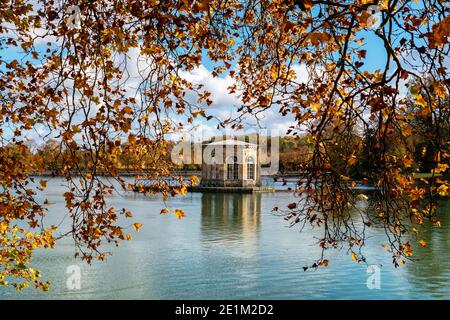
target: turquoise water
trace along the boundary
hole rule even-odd
[[[382,229],[374,229],[371,233],[365,251],[369,264],[380,265],[380,289],[369,289],[366,284],[368,277],[367,266],[356,264],[345,250],[328,252],[329,267],[304,272],[302,267],[319,257],[320,251],[314,240],[315,231],[307,228],[300,234],[298,227],[289,228],[283,219],[270,213],[274,206],[280,207],[295,200],[292,194],[287,192],[256,194],[203,194],[195,193],[169,200],[169,207],[185,209],[187,217],[179,221],[172,215],[163,216],[159,214],[162,204],[158,197],[146,197],[132,193],[120,193],[111,198],[111,203],[118,208],[126,207],[134,213],[135,220],[143,224],[141,231],[133,234],[133,240],[122,244],[119,248],[112,248],[114,255],[105,262],[96,262],[90,266],[73,258],[74,247],[69,237],[59,242],[55,250],[41,250],[35,255],[34,264],[52,284],[49,292],[40,292],[30,287],[19,293],[11,288],[0,288],[0,299],[411,299],[431,299],[450,298],[450,218],[442,217],[443,227],[439,229],[431,228],[425,231],[422,238],[429,243],[427,248],[416,248],[415,261],[396,269],[392,266],[390,256],[381,246],[385,241]],[[48,223],[58,223],[64,215],[65,209],[61,195],[64,190],[59,179],[52,179],[43,197],[56,203],[50,207],[47,218]],[[81,268],[80,290],[69,290],[65,284],[69,276],[66,272],[69,266],[75,264]],[[441,214],[448,213],[450,206],[448,201],[440,209]]]

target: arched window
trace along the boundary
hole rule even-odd
[[[237,157],[230,157],[227,164],[227,179],[230,180],[238,180],[239,178],[239,167]]]
[[[256,179],[255,178],[255,165],[253,157],[248,157],[247,160],[247,179],[252,180]]]

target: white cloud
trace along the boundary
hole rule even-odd
[[[208,69],[203,65],[200,66],[191,71],[184,71],[180,74],[183,78],[195,84],[203,84],[205,89],[211,93],[212,106],[207,109],[207,113],[216,117],[222,121],[229,118],[233,118],[237,116],[236,109],[242,105],[239,95],[239,92],[234,94],[229,93],[228,87],[234,84],[234,79],[227,75],[223,77],[214,77]],[[290,114],[283,116],[279,113],[278,106],[275,105],[258,114],[257,118],[248,115],[243,122],[244,128],[239,131],[233,131],[237,134],[250,130],[258,130],[265,129],[271,131],[272,135],[281,135],[285,134],[289,127],[296,124],[294,117]],[[307,67],[303,65],[296,64],[291,67],[296,72],[296,81],[300,83],[306,83],[309,79]],[[203,121],[199,125],[201,126],[206,136],[212,136],[221,133],[216,129],[218,121],[211,121],[207,122]]]
[[[296,64],[290,67],[295,72],[296,76],[296,81],[300,83],[307,83],[309,78],[309,75],[308,70],[305,64]]]
[[[181,77],[195,84],[203,84],[205,89],[211,93],[211,98],[213,101],[213,107],[223,106],[240,105],[240,100],[237,94],[230,94],[228,90],[229,86],[233,85],[234,81],[228,74],[224,77],[214,77],[208,69],[202,64],[193,70],[191,71],[181,71]]]

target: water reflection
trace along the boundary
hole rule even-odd
[[[116,208],[125,207],[135,214],[134,219],[142,223],[144,228],[138,233],[132,233],[134,239],[113,250],[114,255],[105,262],[96,262],[89,266],[73,258],[74,244],[69,237],[59,242],[54,250],[39,250],[32,261],[43,273],[43,279],[52,281],[50,292],[40,292],[30,287],[19,293],[12,288],[0,287],[0,299],[47,299],[51,298],[118,299],[347,299],[394,299],[417,298],[424,299],[450,297],[450,217],[446,216],[450,208],[450,202],[443,203],[439,211],[443,228],[424,227],[420,236],[429,245],[424,248],[415,248],[415,262],[409,262],[399,268],[393,268],[390,254],[380,246],[387,241],[384,229],[380,227],[371,227],[364,250],[370,264],[381,265],[381,290],[368,290],[366,283],[368,276],[365,265],[356,263],[344,250],[327,252],[331,264],[326,268],[304,272],[301,268],[321,255],[315,237],[321,236],[322,230],[306,228],[300,234],[297,228],[288,228],[284,220],[270,213],[273,207],[287,204],[299,200],[288,192],[258,194],[206,194],[192,193],[187,196],[168,199],[168,207],[184,209],[188,216],[180,221],[172,215],[159,215],[160,209],[164,206],[159,197],[148,197],[133,194],[115,195],[110,199]],[[52,179],[44,197],[55,204],[49,207],[48,223],[57,224],[66,213],[60,179]],[[82,289],[75,291],[67,290],[66,267],[78,263],[82,269]],[[364,209],[371,204],[367,201],[362,201],[358,204]],[[357,210],[351,216],[359,224],[359,214]]]
[[[433,298],[439,298],[448,297],[450,290],[450,286],[447,281],[450,277],[450,234],[448,228],[450,225],[450,218],[448,214],[450,207],[450,202],[446,201],[440,205],[437,213],[441,220],[442,228],[426,226],[420,230],[419,237],[428,243],[425,248],[416,247],[414,257],[419,261],[411,262],[406,264],[408,281],[418,290],[413,290],[413,292],[427,291]]]
[[[213,243],[229,247],[240,246],[241,252],[245,249],[249,255],[250,251],[255,248],[260,232],[261,194],[237,194],[215,193],[204,193],[201,198],[201,228],[202,242],[207,245]]]

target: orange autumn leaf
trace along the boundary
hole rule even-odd
[[[184,216],[185,218],[185,213],[184,211],[179,209],[175,209],[174,212],[175,216],[179,219],[183,218]]]
[[[441,223],[440,220],[436,219],[432,220],[432,222],[433,226],[437,227],[441,227]]]
[[[209,4],[211,3],[211,0],[197,0],[195,3],[196,7],[200,10],[205,11],[209,8]]]
[[[138,232],[142,226],[142,224],[140,223],[135,223],[134,222],[133,227],[136,233],[137,232]]]
[[[305,11],[310,10],[313,6],[313,1],[311,0],[300,0],[296,1],[296,3],[300,8],[301,10]]]
[[[358,159],[357,161],[356,157],[352,156],[353,157],[349,158],[347,162],[349,166],[352,166],[357,164],[358,163]]]
[[[438,46],[442,46],[447,43],[448,43],[448,38],[450,35],[450,16],[446,16],[443,20],[432,26],[433,31],[431,35],[429,35],[430,42],[432,47]]]

